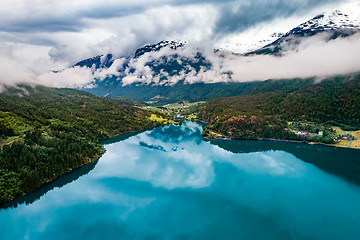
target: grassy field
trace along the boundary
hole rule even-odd
[[[150,107],[146,109],[154,112],[162,112],[162,109],[159,108],[154,106],[150,106]]]
[[[189,114],[191,115],[187,115],[186,118],[188,120],[193,120],[198,119],[198,116],[194,114]]]
[[[352,132],[351,135],[355,137],[357,140],[352,141],[351,147],[353,148],[357,148],[360,149],[360,130],[358,131]]]
[[[150,118],[148,118],[152,121],[154,121],[162,123],[166,121],[168,120],[161,117],[163,116],[160,116],[160,117],[154,114],[151,114]]]
[[[360,130],[358,131],[353,132],[349,131],[343,131],[341,128],[337,127],[333,127],[333,128],[338,134],[343,135],[351,135],[357,139],[351,142],[351,148],[356,148],[360,149]],[[339,143],[335,144],[335,146],[342,147],[349,147],[350,143],[350,141],[345,140],[341,140]]]
[[[180,124],[180,122],[179,121],[175,121],[171,119],[166,119],[161,116],[158,116],[154,114],[151,114],[150,118],[148,118],[152,121],[155,121],[160,123],[163,124]]]
[[[352,142],[351,147],[354,148],[359,148],[360,150],[360,140],[356,140]]]
[[[340,142],[335,144],[334,146],[343,147],[348,147],[350,143],[350,141],[345,140],[341,140]]]
[[[334,126],[332,127],[338,134],[343,135],[347,135],[351,133],[351,131],[345,131],[343,130],[339,127]]]
[[[360,130],[358,131],[352,132],[351,135],[353,136],[358,140],[360,140]]]

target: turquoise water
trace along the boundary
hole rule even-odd
[[[12,207],[0,210],[0,239],[261,239],[360,239],[360,193],[358,171],[359,152],[348,150],[302,144],[277,142],[228,141],[204,142],[201,137],[201,125],[193,122],[187,122],[181,126],[169,126],[161,127],[132,136],[128,135],[106,145],[107,151],[98,162],[62,177],[49,185],[10,204]]]

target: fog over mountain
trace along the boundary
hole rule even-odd
[[[230,42],[247,46],[255,43],[269,44],[274,38],[267,38],[274,33],[286,33],[291,29],[319,14],[337,9],[342,9],[355,19],[359,19],[358,13],[360,8],[358,1],[339,1],[333,0],[311,1],[269,1],[265,0],[247,1],[218,1],[214,0],[184,1],[171,0],[127,1],[38,1],[34,3],[23,0],[10,1],[2,0],[0,10],[0,83],[10,85],[24,82],[59,87],[93,87],[95,77],[100,80],[112,75],[118,75],[121,70],[123,84],[130,84],[134,82],[153,82],[162,77],[145,66],[147,62],[174,54],[174,50],[164,48],[155,54],[145,54],[137,58],[129,59],[139,47],[165,40],[182,40],[187,42],[186,47],[175,50],[177,55],[192,59],[199,51],[211,65],[211,69],[187,70],[168,77],[167,83],[172,84],[184,79],[188,82],[250,81],[282,78],[322,76],[360,71],[359,61],[360,39],[359,33],[347,37],[328,40],[327,32],[309,37],[281,56],[265,55],[242,56],[232,54],[236,49],[223,46]],[[113,54],[114,62],[110,68],[94,69],[79,66],[70,67],[81,60],[109,53]],[[134,69],[126,73],[126,69],[121,69],[125,61],[129,61],[128,68]]]

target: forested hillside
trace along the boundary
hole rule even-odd
[[[219,131],[238,139],[278,138],[285,139],[299,139],[299,137],[292,132],[287,130],[289,122],[311,122],[319,126],[341,126],[343,129],[352,130],[360,129],[360,73],[347,76],[340,76],[327,79],[317,83],[315,80],[308,80],[303,85],[292,87],[282,88],[272,91],[264,91],[264,93],[250,94],[242,95],[235,97],[212,99],[204,108],[203,118],[209,121],[209,128]],[[331,142],[330,138],[324,142]]]
[[[181,82],[174,85],[156,85],[152,84],[146,85],[128,85],[120,87],[113,86],[113,91],[104,93],[103,85],[108,83],[110,84],[114,84],[114,82],[108,79],[98,84],[97,88],[91,89],[83,89],[85,90],[99,96],[105,96],[113,98],[117,96],[131,97],[145,101],[150,101],[148,100],[156,101],[160,104],[172,103],[185,100],[190,102],[207,101],[214,98],[235,96],[243,94],[252,94],[283,89],[290,90],[308,84],[311,80],[297,79],[293,79],[286,81],[271,80],[256,82],[249,82],[205,83],[197,83],[189,84]],[[122,84],[121,81],[115,84]]]
[[[55,89],[40,87],[21,86],[16,88],[9,88],[0,94],[0,142],[1,146],[0,159],[0,204],[21,194],[32,190],[66,172],[98,159],[103,150],[98,143],[99,139],[108,138],[123,133],[151,127],[157,124],[149,119],[150,113],[139,109],[117,103],[107,99],[97,97],[85,92],[69,89]]]

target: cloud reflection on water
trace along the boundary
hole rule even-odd
[[[234,153],[202,140],[201,127],[197,123],[187,122],[181,126],[165,126],[133,136],[123,141],[106,145],[107,150],[93,171],[60,189],[48,192],[44,197],[29,206],[21,205],[16,209],[0,212],[0,226],[8,230],[3,239],[23,239],[26,233],[32,239],[51,239],[54,235],[61,239],[148,239],[286,239],[360,239],[360,188],[325,172],[313,165],[302,161],[290,153],[283,151],[263,151],[247,153]],[[65,231],[67,235],[55,235]],[[25,234],[18,229],[26,229]]]
[[[351,231],[356,236],[360,236],[360,232],[354,223],[360,220],[360,208],[357,203],[360,198],[360,192],[358,187],[351,185],[339,178],[324,172],[311,164],[303,162],[291,154],[283,151],[272,151],[236,154],[204,141],[199,141],[201,136],[196,128],[189,132],[187,125],[193,123],[185,123],[182,127],[169,126],[135,136],[123,142],[107,146],[109,155],[106,154],[102,160],[102,164],[111,165],[112,168],[106,167],[100,177],[109,176],[148,182],[154,187],[172,190],[187,188],[209,191],[224,198],[240,207],[244,207],[275,222],[281,228],[289,230],[294,237],[306,238],[333,239],[340,238],[346,230]],[[149,145],[160,146],[165,152],[159,151],[142,146],[139,142],[144,142]],[[339,224],[339,219],[344,219],[344,224]],[[182,151],[172,151],[175,147]]]
[[[215,175],[213,162],[228,162],[244,171],[256,174],[287,175],[298,174],[305,169],[304,164],[288,153],[277,151],[261,153],[235,154],[203,141],[201,135],[201,128],[195,123],[188,122],[179,127],[172,125],[139,134],[124,141],[111,145],[106,146],[107,152],[103,157],[98,167],[99,168],[103,166],[102,170],[96,171],[100,176],[127,178],[136,180],[149,182],[156,187],[163,187],[168,189],[181,188],[198,188],[209,187],[214,180]]]

